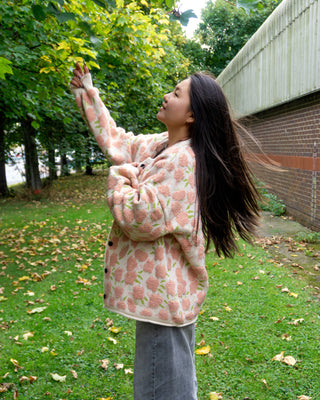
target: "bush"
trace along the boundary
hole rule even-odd
[[[286,207],[282,200],[278,199],[276,195],[268,192],[264,185],[265,184],[259,184],[257,185],[261,198],[259,205],[262,210],[265,211],[271,212],[273,215],[277,216],[281,216],[285,214],[286,212]]]

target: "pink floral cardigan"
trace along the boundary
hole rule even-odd
[[[107,185],[107,203],[115,220],[107,243],[105,255],[104,303],[107,309],[134,319],[169,326],[185,326],[196,320],[207,291],[208,279],[205,264],[204,240],[200,225],[197,232],[197,217],[195,175],[195,157],[189,140],[181,141],[157,154],[167,143],[167,133],[136,136],[117,127],[100,98],[98,90],[92,86],[90,73],[82,78],[83,88],[71,87],[82,115],[88,124],[103,152],[112,164],[109,170]]]

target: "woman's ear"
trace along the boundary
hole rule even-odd
[[[194,123],[194,119],[195,120],[193,112],[190,111],[186,121],[188,123],[186,124],[190,124]]]

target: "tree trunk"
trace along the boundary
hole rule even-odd
[[[6,196],[9,194],[9,190],[7,184],[5,168],[5,144],[4,137],[5,133],[4,131],[5,121],[4,116],[1,112],[0,119],[0,195],[2,196]]]
[[[58,178],[57,174],[57,170],[55,160],[55,149],[50,146],[48,149],[48,159],[49,175],[49,179],[50,181],[55,180]]]
[[[75,153],[75,168],[77,173],[81,173],[82,171],[82,152],[80,150],[76,150]]]
[[[70,174],[68,164],[67,155],[64,153],[62,153],[61,156],[61,176],[69,176]]]
[[[38,158],[36,141],[35,140],[35,131],[31,124],[31,119],[25,119],[22,124],[22,128],[25,151],[25,161],[26,177],[26,181],[27,187],[31,189],[34,192],[38,192],[41,188],[41,183]]]

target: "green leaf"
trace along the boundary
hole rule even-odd
[[[174,0],[165,0],[165,2],[167,6],[167,7],[172,8],[174,5]]]
[[[46,9],[40,5],[32,5],[32,12],[35,18],[39,21],[43,21],[46,17]]]
[[[6,73],[13,74],[12,68],[8,65],[12,63],[4,57],[0,57],[0,79],[5,79],[5,75]]]
[[[65,13],[58,13],[57,12],[56,17],[58,21],[58,22],[62,23],[68,21],[68,20],[72,20],[76,21],[76,17],[74,13],[67,12]]]
[[[105,8],[106,10],[107,6],[104,0],[93,0],[94,3],[100,7]]]
[[[179,19],[180,19],[180,21],[183,26],[187,26],[188,23],[190,18],[196,18],[198,17],[194,14],[193,10],[190,9],[185,12],[182,13]]]
[[[39,129],[40,125],[37,121],[32,121],[31,125],[35,130]]]
[[[259,3],[261,6],[261,0],[237,0],[236,3],[237,8],[243,8],[246,12],[248,14],[251,12],[249,11],[253,11],[259,8]]]

